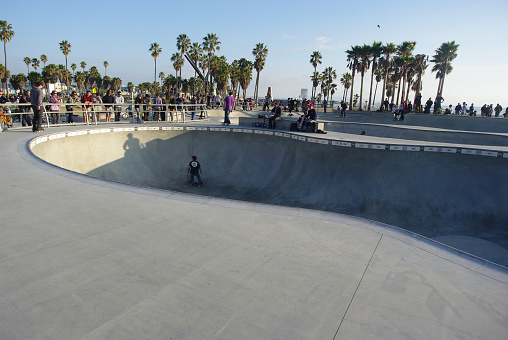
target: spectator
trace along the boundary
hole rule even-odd
[[[145,104],[143,107],[143,119],[144,121],[148,121],[149,119],[150,107],[151,101],[149,93],[148,95],[147,93],[143,99],[143,104]]]
[[[272,115],[269,119],[269,128],[271,129],[275,129],[277,120],[278,121],[281,120],[282,112],[280,105],[278,101],[276,101],[275,104],[274,108],[271,111]]]
[[[120,121],[120,117],[122,109],[122,104],[124,103],[124,99],[121,93],[121,91],[118,91],[117,94],[114,99],[114,104],[121,104],[119,105],[115,105],[114,109],[115,111],[115,121],[118,122]]]
[[[30,100],[33,112],[33,116],[32,127],[33,132],[41,132],[45,130],[42,127],[42,112],[43,92],[42,88],[45,84],[41,81],[37,81],[34,87],[33,85],[31,92]]]
[[[154,97],[154,102],[152,120],[155,121],[159,121],[160,116],[160,112],[162,108],[162,100],[160,96],[160,93],[157,93],[155,99]]]
[[[499,117],[500,114],[502,110],[502,105],[501,107],[499,103],[498,103],[495,108],[494,111],[495,113],[495,117]]]
[[[52,91],[50,96],[49,99],[49,103],[54,104],[49,106],[49,110],[51,114],[51,124],[55,124],[59,123],[60,117],[59,110],[60,112],[60,106],[55,104],[61,103],[60,102],[60,98],[58,96],[56,91]]]
[[[83,108],[83,118],[84,122],[88,124],[89,123],[90,115],[92,108],[92,106],[88,104],[92,104],[93,102],[93,98],[89,89],[84,96],[82,98],[82,103],[86,104],[88,105],[84,105]]]
[[[97,105],[94,105],[94,109],[96,121],[97,122],[101,121],[100,120],[100,115],[102,108],[102,100],[99,93],[97,92],[95,97],[94,98],[93,103]]]
[[[74,123],[73,114],[74,110],[79,110],[79,106],[77,105],[67,105],[66,108],[67,116],[68,114],[67,121],[69,124]],[[67,101],[68,104],[74,104],[79,103],[78,97],[76,91],[73,91]]]
[[[233,109],[234,111],[235,104],[235,100],[233,96],[233,92],[231,91],[230,91],[228,96],[224,99],[224,106],[225,118],[223,123],[221,124],[224,125],[230,125],[231,122],[230,121],[229,116],[232,111]]]
[[[135,99],[135,110],[137,118],[137,122],[138,124],[141,123],[141,109],[140,104],[143,104],[143,99],[141,94],[138,94],[136,98]]]
[[[113,95],[112,97],[111,90],[108,90],[106,94],[103,98],[102,101],[105,105],[106,115],[106,122],[108,122],[109,124],[112,114],[113,110],[113,106],[108,104],[113,104],[115,101],[115,99]]]
[[[22,126],[32,126],[32,118],[33,118],[31,114],[29,114],[30,110],[29,106],[24,105],[19,107],[20,112],[22,112],[22,119],[21,117],[22,122]],[[23,104],[27,104],[30,103],[30,90],[26,90],[23,95],[21,95],[19,99],[19,103]]]

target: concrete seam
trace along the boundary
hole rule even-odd
[[[350,308],[358,290],[369,267],[374,255],[376,252],[381,241],[383,237],[383,235],[381,235],[380,239],[379,239],[377,244],[365,269],[352,297],[340,322],[336,332],[333,338],[335,340],[337,336],[341,326]]]

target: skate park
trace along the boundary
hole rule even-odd
[[[507,168],[506,123],[498,119],[482,128],[471,126],[471,117],[423,117],[407,115],[405,122],[393,122],[389,116],[352,114],[342,122],[331,115],[321,115],[327,135],[254,128],[242,123],[242,117],[255,118],[255,113],[239,112],[230,127],[220,127],[220,110],[207,121],[178,124],[124,124],[54,127],[37,136],[27,130],[15,130],[0,134],[3,144],[3,168],[11,180],[2,184],[4,210],[16,208],[17,214],[5,214],[2,233],[2,292],[3,296],[1,334],[5,338],[140,338],[175,339],[300,338],[304,339],[391,338],[471,338],[504,339],[508,333],[507,213],[503,209],[508,193],[503,171]],[[197,155],[204,171],[202,188],[186,185],[186,169],[191,155]]]

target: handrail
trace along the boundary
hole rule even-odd
[[[104,107],[109,106],[114,107],[114,112],[121,111],[121,116],[125,119],[125,114],[132,115],[132,123],[135,123],[134,113],[140,114],[146,112],[153,117],[153,113],[158,113],[160,122],[160,113],[165,113],[165,121],[168,122],[170,117],[172,122],[179,122],[186,123],[186,114],[192,114],[192,112],[201,112],[204,119],[208,119],[208,110],[206,104],[175,104],[165,103],[161,104],[129,103],[118,104],[112,103],[68,103],[64,102],[58,103],[43,102],[42,106],[43,114],[48,128],[51,126],[49,122],[49,113],[52,113],[46,109],[46,106],[63,106],[66,110],[60,110],[59,114],[89,114],[91,118],[81,123],[74,124],[95,125],[100,124],[97,120],[97,113],[102,113],[106,111]],[[31,103],[6,103],[0,105],[1,114],[13,116],[20,115],[32,114]],[[91,111],[87,111],[86,107],[91,107]],[[6,112],[4,108],[8,108],[10,112]],[[118,106],[121,110],[115,110]],[[26,111],[25,107],[31,109]]]

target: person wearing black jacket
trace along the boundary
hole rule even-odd
[[[276,125],[276,121],[277,121],[281,120],[282,112],[278,100],[275,104],[274,108],[271,111],[272,115],[269,119],[269,128],[271,129],[275,129]]]
[[[114,102],[114,96],[111,95],[111,90],[108,90],[106,95],[104,96],[102,100],[103,104],[105,104],[106,114],[106,122],[110,122],[111,117],[113,110],[113,106],[111,105],[106,105],[109,104],[113,104]]]

